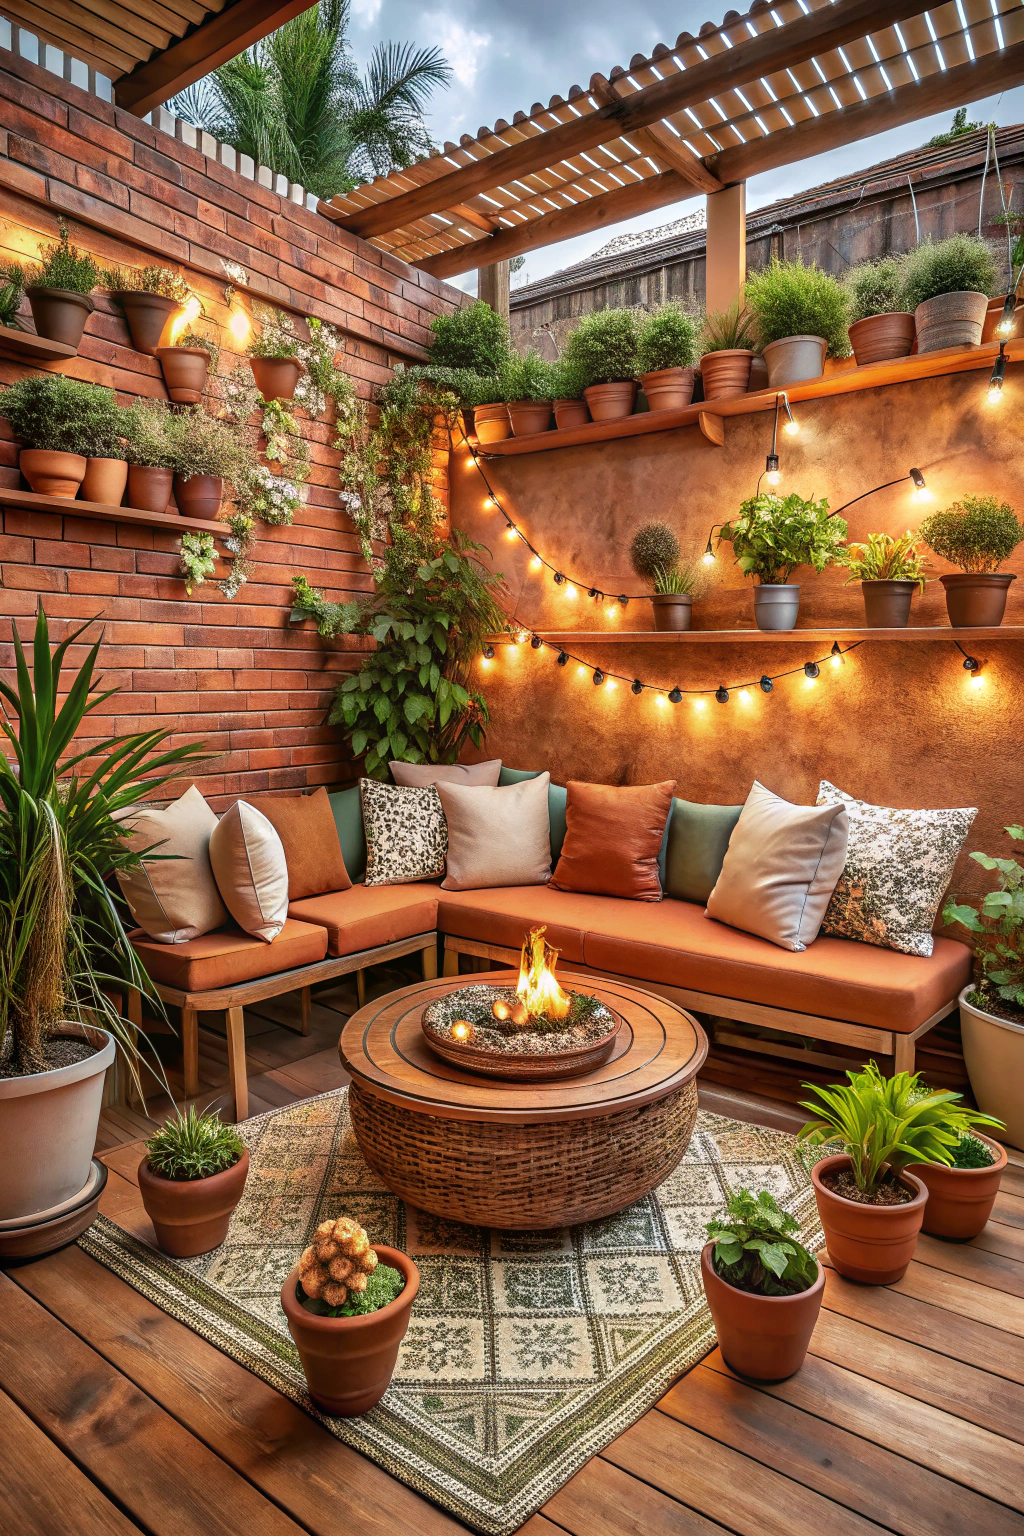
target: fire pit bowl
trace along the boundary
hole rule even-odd
[[[502,1027],[491,1011],[497,1001],[512,1009],[517,1003],[516,990],[477,983],[453,991],[428,1004],[421,1017],[422,1034],[430,1048],[447,1063],[468,1071],[512,1081],[552,1081],[580,1076],[602,1065],[611,1054],[622,1022],[620,1015],[595,998],[586,999],[592,1006],[582,1020],[573,1021],[573,1013],[563,1022],[565,1027],[534,1029],[529,1022],[520,1027]],[[577,1013],[584,994],[568,993]],[[469,1024],[471,1030],[460,1039],[459,1024]]]

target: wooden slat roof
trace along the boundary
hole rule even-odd
[[[743,180],[753,175],[1024,81],[1024,7],[1019,0],[951,0],[935,6],[919,0],[755,0],[747,14],[728,13],[720,27],[707,23],[696,37],[684,32],[671,47],[664,44],[560,96],[445,146],[440,153],[320,205],[322,212],[381,248],[442,278]]]

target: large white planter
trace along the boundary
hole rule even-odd
[[[0,1080],[0,1222],[48,1211],[79,1194],[88,1183],[101,1106],[105,1072],[115,1060],[114,1038],[99,1028],[70,1023],[60,1027],[61,1034],[82,1036],[101,1048],[86,1060],[38,1074]]]
[[[967,1001],[967,995],[975,989],[973,983],[963,989],[959,997],[963,1050],[971,1087],[980,1110],[995,1116],[1006,1124],[1006,1132],[999,1133],[999,1139],[1024,1150],[1024,1026],[978,1009]]]

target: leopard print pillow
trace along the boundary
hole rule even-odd
[[[448,845],[448,828],[436,787],[397,787],[362,777],[359,782],[367,854],[365,880],[367,886],[396,884],[437,878],[444,874]]]
[[[976,808],[905,810],[875,806],[852,798],[827,781],[820,781],[817,805],[844,803],[849,814],[849,837],[846,863],[828,907],[819,932],[925,957],[933,953],[932,925],[959,854],[977,812]]]

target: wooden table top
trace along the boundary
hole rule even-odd
[[[694,1077],[708,1053],[704,1031],[689,1014],[668,1000],[623,983],[560,972],[562,985],[592,994],[620,1014],[623,1020],[611,1058],[593,1072],[574,1079],[544,1083],[518,1083],[489,1078],[448,1065],[430,1050],[419,1027],[423,1009],[436,998],[474,983],[470,977],[446,978],[405,987],[366,1005],[348,1020],[338,1044],[342,1063],[360,1088],[412,1111],[448,1118],[516,1124],[601,1116],[634,1108],[678,1090]],[[515,986],[517,972],[487,972],[486,985]]]

